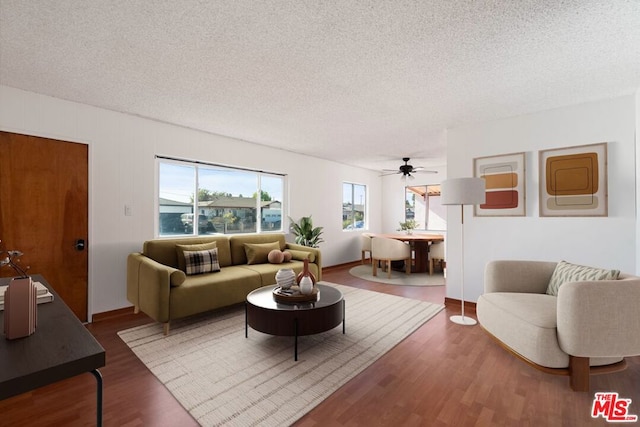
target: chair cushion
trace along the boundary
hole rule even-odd
[[[551,368],[567,368],[569,360],[568,355],[561,350],[557,341],[556,298],[552,296],[543,294],[507,293],[487,293],[479,297],[476,307],[476,314],[481,325],[490,333],[523,357],[539,365]]]
[[[186,267],[186,274],[190,275],[208,273],[220,271],[220,266],[218,260],[218,255],[217,248],[201,251],[184,251],[184,255]]]
[[[564,261],[560,261],[557,265],[552,275],[547,288],[546,294],[554,296],[558,296],[558,290],[561,285],[565,283],[580,281],[605,280],[617,280],[620,273],[620,270],[609,270],[573,264]]]

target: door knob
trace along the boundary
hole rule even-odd
[[[85,243],[84,239],[77,239],[74,246],[75,246],[75,249],[79,251],[83,251],[85,248]]]

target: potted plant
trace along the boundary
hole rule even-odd
[[[295,237],[295,242],[298,244],[309,247],[316,248],[324,241],[321,237],[323,231],[323,227],[313,227],[311,216],[309,216],[300,218],[299,222],[295,222],[290,216],[289,218],[291,222],[291,229]]]
[[[408,234],[412,234],[413,231],[418,225],[415,220],[411,219],[410,219],[403,222],[399,222],[400,226],[401,227],[397,230],[400,231],[404,231]]]

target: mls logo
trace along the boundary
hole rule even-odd
[[[637,415],[628,414],[629,407],[632,401],[629,399],[619,398],[617,392],[608,392],[606,393],[595,393],[591,414],[592,418],[597,418],[601,416],[608,422],[635,422],[639,419]]]

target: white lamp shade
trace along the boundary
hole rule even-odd
[[[455,178],[446,180],[441,183],[441,205],[472,205],[485,203],[485,180],[481,178],[466,177],[468,178]]]

